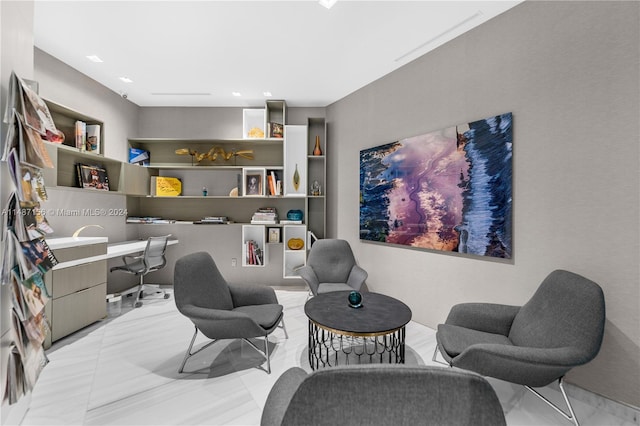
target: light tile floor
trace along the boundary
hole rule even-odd
[[[50,363],[45,367],[33,392],[30,408],[21,425],[258,425],[265,400],[275,380],[290,366],[300,366],[310,371],[306,358],[307,334],[307,319],[302,310],[308,294],[303,291],[277,290],[278,299],[285,308],[285,323],[290,338],[286,339],[281,329],[270,336],[272,374],[268,375],[261,369],[262,359],[248,344],[230,340],[219,342],[189,360],[183,375],[177,372],[194,330],[191,322],[177,311],[173,300],[146,300],[140,309],[125,309],[122,315],[102,321],[56,343],[48,352]],[[523,388],[489,378],[500,399],[509,425],[569,425],[569,423]],[[578,418],[583,426],[596,425],[638,425],[637,412],[627,410],[617,413],[618,405],[587,404],[573,399]],[[407,326],[407,364],[430,365],[435,345],[435,331],[411,321]],[[551,386],[541,390],[550,398],[559,399],[560,393]]]

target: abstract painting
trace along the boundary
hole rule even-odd
[[[360,239],[419,248],[509,259],[512,257],[512,113],[507,113],[405,139],[360,151]]]

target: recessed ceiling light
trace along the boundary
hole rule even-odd
[[[127,77],[120,77],[119,79],[124,82],[127,83],[131,83],[134,81]]]
[[[101,63],[104,61],[96,55],[89,55],[85,57],[93,62],[97,63]]]
[[[319,0],[320,5],[324,6],[325,8],[329,9],[338,1],[336,0]]]
[[[267,91],[263,92],[263,94],[265,97],[269,97],[273,96],[271,92]]]
[[[238,97],[242,96],[240,92],[232,92],[232,95],[236,97]]]

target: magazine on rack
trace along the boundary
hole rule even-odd
[[[31,277],[35,273],[39,272],[43,274],[50,270],[53,266],[57,265],[58,261],[46,242],[43,237],[35,240],[21,242],[22,251],[28,261],[33,267],[28,269],[32,273],[27,273],[23,270],[22,272],[24,277],[27,278]]]

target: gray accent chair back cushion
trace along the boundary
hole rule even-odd
[[[442,367],[390,365],[373,364],[326,368],[309,374],[297,367],[286,370],[274,385],[266,401],[261,422],[262,426],[289,425],[293,426],[354,425],[370,426],[375,425],[434,425],[479,426],[486,425],[497,426],[506,424],[502,409],[494,390],[484,378],[476,374]]]
[[[308,258],[307,264],[312,267],[321,283],[346,283],[353,266],[357,263],[350,246],[347,241],[336,239],[321,239],[316,241],[313,245]]]
[[[596,356],[600,348],[604,331],[605,305],[603,292],[600,286],[587,278],[564,270],[556,270],[547,276],[529,301],[521,307],[514,319],[508,337],[514,345],[538,348],[552,348],[573,347],[581,358],[575,359],[575,363],[586,363]]]
[[[182,306],[193,305],[209,309],[230,310],[234,308],[231,293],[227,282],[221,274],[214,261],[208,253],[204,252],[197,252],[179,259],[176,264],[179,271],[175,276],[175,280],[180,281],[174,283],[174,289],[176,306],[182,313],[186,315],[182,310]]]
[[[360,290],[368,276],[367,272],[357,264],[349,243],[345,240],[337,239],[321,239],[313,243],[306,265],[295,270],[307,284],[314,295],[334,291]]]

